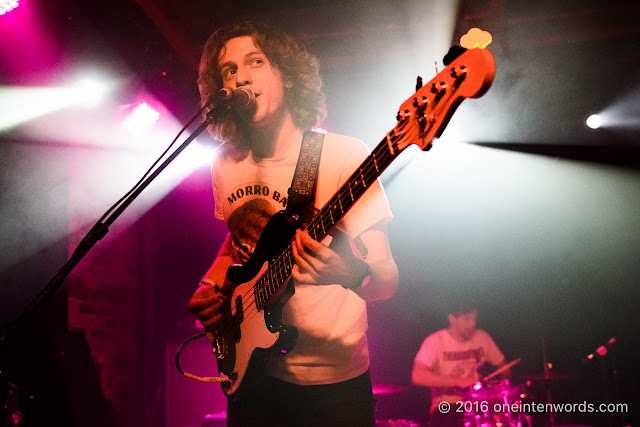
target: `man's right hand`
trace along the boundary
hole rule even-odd
[[[222,319],[222,314],[220,313],[220,309],[224,300],[224,295],[213,286],[209,285],[201,285],[193,295],[188,305],[188,308],[194,318],[200,321],[207,332],[212,332],[216,326]]]

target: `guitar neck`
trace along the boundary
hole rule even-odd
[[[317,214],[313,218],[306,228],[313,239],[320,241],[326,237],[332,226],[340,220],[355,203],[376,180],[398,155],[400,151],[393,136],[388,136],[379,143],[372,152]]]
[[[399,148],[397,142],[398,138],[391,132],[378,144],[372,152],[317,214],[313,218],[306,228],[313,239],[320,241],[324,238],[335,224],[340,220],[399,154],[405,148]],[[290,277],[292,268],[295,263],[290,245],[269,267],[255,284],[256,305],[261,309],[279,287],[283,283]]]

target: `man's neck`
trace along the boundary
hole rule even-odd
[[[259,161],[268,158],[278,158],[284,156],[292,147],[300,144],[302,137],[302,131],[296,127],[290,114],[287,113],[282,116],[281,120],[275,123],[264,126],[254,126],[251,132],[251,151],[254,158]]]
[[[475,331],[468,337],[464,337],[457,333],[454,328],[449,327],[447,330],[449,334],[454,340],[462,343],[465,342],[470,341],[475,333]]]

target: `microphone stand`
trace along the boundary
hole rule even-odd
[[[64,280],[95,244],[107,234],[109,227],[126,209],[137,197],[181,152],[213,122],[216,108],[212,108],[207,114],[204,121],[190,136],[131,193],[122,202],[114,211],[101,222],[96,223],[80,243],[71,257],[27,308],[0,336],[0,355],[8,346],[9,338],[14,335],[16,331],[29,317],[33,313],[54,296],[61,287]]]

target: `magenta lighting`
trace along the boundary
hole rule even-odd
[[[19,1],[17,0],[0,0],[0,15],[4,15],[6,13],[11,11],[19,6]]]
[[[145,102],[138,105],[133,111],[133,112],[126,117],[122,124],[122,128],[133,134],[141,134],[153,126],[159,118],[159,112],[154,109]]]

